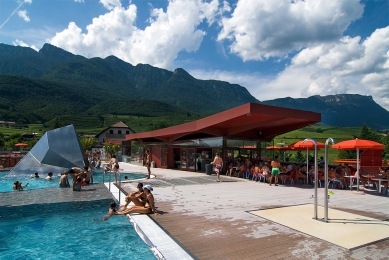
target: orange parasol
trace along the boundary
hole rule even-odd
[[[315,144],[312,142],[307,142],[303,143],[303,141],[299,141],[294,144],[293,148],[298,150],[299,149],[304,150],[306,149],[311,150],[315,149]],[[317,145],[318,149],[326,147],[325,146],[325,144],[321,142],[317,142]]]
[[[356,150],[357,156],[357,173],[356,171],[357,179],[357,191],[359,191],[359,170],[360,166],[359,157],[359,149],[366,150],[383,150],[386,146],[382,144],[374,141],[361,139],[356,138],[356,139],[349,140],[337,143],[337,144],[332,145],[332,149],[333,148],[340,150]],[[352,185],[350,185],[350,189],[352,189]]]
[[[278,150],[282,151],[283,150],[287,150],[288,148],[289,147],[274,146],[268,146],[267,145],[266,150]]]
[[[349,140],[337,143],[337,144],[332,145],[332,148],[335,148],[339,150],[353,150],[357,149],[368,150],[383,150],[386,146],[382,144],[374,141],[361,139],[356,138],[356,139]]]
[[[26,143],[25,143],[16,143],[15,146],[18,147],[26,147],[30,145]]]

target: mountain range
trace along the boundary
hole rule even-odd
[[[215,113],[246,103],[251,102],[318,112],[322,114],[322,124],[341,127],[348,126],[361,126],[365,123],[370,127],[380,130],[389,128],[389,112],[377,104],[372,97],[353,94],[347,94],[323,96],[314,96],[307,98],[281,98],[273,100],[260,101],[251,95],[246,88],[237,84],[214,80],[200,80],[195,78],[183,69],[177,68],[174,72],[144,64],[132,65],[121,60],[114,56],[104,58],[86,58],[69,52],[49,44],[45,44],[38,52],[30,48],[0,44],[0,120],[18,120],[24,123],[44,122],[65,114],[76,115],[83,114],[87,115],[118,114],[150,116],[171,115],[190,113],[195,113],[206,116]]]

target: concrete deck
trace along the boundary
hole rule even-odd
[[[220,183],[216,183],[216,176],[208,176],[202,173],[152,168],[152,174],[156,175],[155,179],[141,181],[155,187],[153,192],[160,215],[150,215],[151,218],[194,258],[203,259],[319,259],[388,259],[389,251],[389,241],[386,237],[377,242],[351,250],[295,229],[284,224],[254,215],[250,212],[260,210],[287,207],[313,203],[312,196],[315,190],[310,186],[297,185],[293,186],[287,185],[271,186],[246,180],[223,176]],[[358,215],[367,218],[375,218],[375,222],[369,226],[379,225],[387,227],[389,218],[388,196],[379,195],[375,193],[363,195],[358,195],[348,190],[335,190],[329,201],[329,208]],[[125,163],[119,164],[125,171],[146,172],[146,168]],[[128,192],[135,191],[137,182],[123,184],[123,188]],[[300,215],[312,219],[314,212],[305,212],[296,208]],[[319,189],[319,205],[323,206],[324,198],[324,189]],[[360,236],[369,236],[374,229],[365,229]],[[355,235],[350,233],[349,240],[353,240]],[[175,259],[170,256],[165,259]],[[289,218],[287,213],[284,218]]]

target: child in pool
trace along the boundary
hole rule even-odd
[[[113,215],[116,213],[116,206],[117,206],[115,202],[111,202],[109,210],[107,214],[103,216],[102,217],[102,221],[106,221],[107,220]]]

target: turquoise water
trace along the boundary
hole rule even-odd
[[[8,192],[13,191],[12,187],[15,180],[22,182],[22,186],[29,182],[28,188],[27,186],[26,190],[40,189],[43,188],[58,187],[59,180],[59,176],[54,176],[54,178],[50,181],[43,179],[47,176],[39,176],[42,178],[24,178],[26,177],[14,178],[15,177],[10,178],[4,177],[9,171],[0,171],[0,192]],[[123,182],[126,175],[130,180],[141,179],[146,177],[148,175],[141,173],[137,173],[121,172],[121,179]],[[101,183],[103,180],[103,175],[102,170],[93,170],[93,183]],[[105,180],[103,181],[108,182],[109,180],[109,173],[104,176]],[[115,179],[111,176],[111,182]],[[71,183],[71,179],[69,176],[69,180]]]
[[[147,245],[143,242],[125,216],[113,216],[105,222],[99,221],[104,214],[108,211],[110,200],[101,201],[64,203],[20,206],[22,207],[0,207],[0,259],[126,259],[156,259],[152,252]]]

